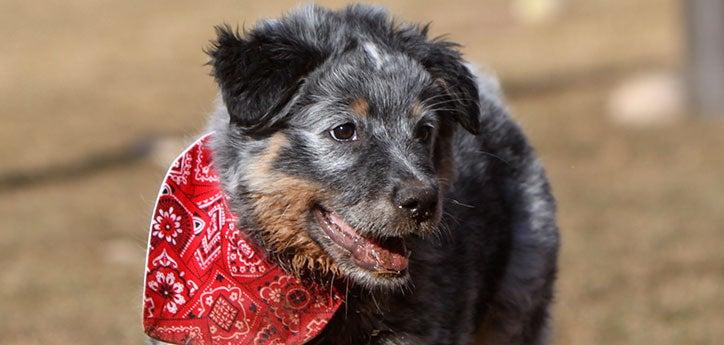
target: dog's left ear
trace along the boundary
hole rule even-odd
[[[450,42],[433,40],[430,44],[431,48],[427,55],[421,62],[433,77],[444,93],[445,107],[450,109],[451,116],[464,128],[469,132],[476,135],[480,133],[480,105],[477,84],[474,77],[465,65],[460,53],[456,50],[456,45]]]
[[[293,27],[294,22],[267,22],[242,35],[225,25],[216,28],[217,38],[207,52],[211,58],[210,64],[213,68],[212,73],[220,87],[222,97],[230,116],[230,122],[250,134],[256,134],[276,127],[281,124],[288,114],[288,105],[291,104],[304,79],[311,71],[324,62],[328,55],[320,46],[320,42],[311,42]]]
[[[473,75],[466,66],[461,54],[458,50],[459,46],[455,43],[439,38],[427,40],[428,26],[419,27],[413,26],[401,31],[401,44],[406,47],[407,52],[422,64],[431,75],[443,93],[444,107],[461,126],[471,133],[477,135],[480,131],[480,104],[477,84]]]

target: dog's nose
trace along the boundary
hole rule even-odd
[[[421,222],[429,219],[434,215],[438,200],[438,194],[437,187],[418,180],[401,182],[395,189],[393,197],[393,201],[396,206],[410,217],[419,222]]]

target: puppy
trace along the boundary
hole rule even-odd
[[[239,224],[273,263],[303,280],[344,286],[344,304],[310,344],[548,344],[549,316],[559,243],[554,203],[544,171],[521,130],[509,117],[493,80],[476,74],[464,61],[456,44],[441,38],[428,38],[428,27],[396,22],[381,8],[357,5],[334,11],[316,6],[304,6],[278,19],[264,20],[241,35],[227,26],[217,27],[217,38],[208,51],[221,98],[211,121],[213,161],[232,210],[239,215]]]

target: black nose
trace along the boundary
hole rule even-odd
[[[396,206],[410,217],[420,222],[430,219],[433,215],[437,206],[438,198],[438,194],[437,187],[417,180],[407,181],[399,183],[393,196],[393,201]]]

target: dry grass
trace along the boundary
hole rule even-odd
[[[724,122],[693,121],[645,129],[627,129],[608,122],[604,105],[613,78],[592,78],[552,92],[523,92],[511,100],[513,110],[534,141],[548,169],[560,203],[560,222],[564,238],[556,315],[556,339],[559,344],[713,344],[724,336],[724,173]],[[150,132],[195,134],[203,125],[215,91],[204,64],[206,59],[201,50],[212,36],[212,24],[251,22],[259,16],[275,16],[294,3],[218,2],[201,6],[198,2],[143,2],[77,1],[52,4],[6,0],[0,13],[0,32],[6,41],[0,49],[0,113],[4,121],[0,129],[0,175],[18,169],[38,169],[53,163],[72,161],[93,152],[110,150]],[[3,344],[141,344],[140,291],[147,221],[163,168],[143,162],[76,179],[0,193],[0,332]],[[414,20],[433,20],[435,33],[447,33],[464,44],[469,59],[483,62],[516,85],[609,66],[627,67],[648,64],[676,70],[679,65],[680,34],[677,2],[671,0],[617,1],[573,1],[558,20],[533,26],[516,23],[503,0],[484,2],[468,0],[456,3],[401,1],[387,4],[394,12]]]

